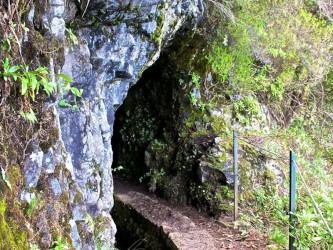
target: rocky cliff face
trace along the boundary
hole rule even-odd
[[[110,215],[110,211],[113,205],[113,186],[111,165],[113,156],[111,144],[115,112],[126,97],[128,89],[139,80],[143,71],[155,62],[163,49],[174,38],[177,31],[186,28],[193,28],[203,12],[202,1],[165,0],[127,1],[110,0],[106,1],[92,0],[85,4],[78,1],[51,0],[49,5],[35,0],[27,17],[34,26],[39,19],[40,29],[50,41],[64,41],[66,24],[71,25],[79,43],[73,46],[70,41],[65,46],[63,59],[50,58],[49,69],[55,73],[63,72],[72,77],[74,81],[72,85],[83,90],[83,99],[77,100],[78,110],[67,107],[58,107],[53,101],[43,108],[52,116],[52,126],[56,132],[52,144],[42,150],[38,142],[33,145],[24,162],[24,171],[26,182],[26,187],[21,196],[23,201],[30,203],[37,198],[46,203],[47,212],[39,214],[35,223],[38,243],[43,248],[50,247],[54,239],[53,230],[54,225],[59,225],[60,235],[70,234],[68,238],[75,249],[94,249],[98,246],[104,249],[110,249],[115,241],[116,227]],[[74,102],[70,95],[59,88],[57,100],[64,99],[69,103]]]

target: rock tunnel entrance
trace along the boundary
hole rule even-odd
[[[155,193],[172,203],[181,205],[190,204],[213,213],[219,205],[218,201],[214,198],[207,202],[206,193],[202,192],[203,180],[209,175],[210,181],[226,185],[226,178],[220,171],[205,167],[199,171],[199,159],[214,143],[215,136],[211,133],[191,139],[188,135],[199,129],[196,119],[201,120],[205,111],[193,106],[189,98],[196,87],[192,80],[191,72],[192,68],[202,67],[200,60],[194,60],[194,56],[200,46],[200,41],[193,39],[187,39],[183,37],[177,39],[171,46],[164,51],[156,62],[142,74],[141,79],[130,89],[124,102],[116,113],[112,141],[112,147],[114,152],[112,169],[116,178],[120,177],[138,184],[144,184],[151,193]],[[139,226],[131,223],[132,218],[124,218],[120,216],[132,216],[127,213],[115,213],[123,209],[117,206],[117,198],[112,214],[118,229],[116,240],[120,249],[127,249],[134,243],[143,240],[135,236],[135,231],[140,231],[139,227],[134,229],[130,225]],[[223,193],[224,186],[217,188],[208,181],[205,185],[210,189],[206,189],[215,198],[216,192]],[[163,237],[157,233],[157,240],[161,240],[159,247],[154,249],[164,249]],[[145,248],[151,249],[146,243]],[[117,185],[114,189],[117,193]]]
[[[177,141],[177,136],[175,130],[177,126],[177,121],[179,117],[179,105],[178,98],[180,93],[179,86],[174,78],[169,75],[167,59],[163,54],[160,59],[152,66],[145,71],[137,84],[131,87],[123,104],[117,111],[115,116],[114,131],[112,139],[112,144],[114,155],[112,168],[116,170],[114,175],[119,175],[135,182],[144,181],[144,176],[149,170],[147,167],[147,148],[155,146],[153,144],[162,144],[167,139],[173,141]]]
[[[166,165],[171,165],[173,160],[175,149],[166,147],[171,144],[175,144],[178,138],[177,128],[179,121],[179,109],[180,105],[179,100],[181,93],[178,76],[168,61],[169,59],[166,54],[162,54],[160,58],[149,68],[143,73],[141,79],[132,87],[131,87],[123,104],[117,111],[115,117],[114,130],[112,140],[112,147],[114,152],[112,168],[116,179],[120,177],[135,183],[148,185],[151,192],[156,192],[156,187],[157,179],[163,176],[165,172]],[[119,217],[119,213],[112,213],[117,225],[118,231],[116,237],[117,247],[121,249],[128,249],[132,245],[142,241],[127,228],[123,224],[120,220],[126,219]],[[164,154],[165,159],[156,159],[156,157],[161,157],[160,151],[168,151]],[[163,249],[165,243],[159,242],[159,247]],[[165,166],[156,166],[157,162],[165,164]],[[117,199],[113,211],[117,210]],[[150,248],[146,244],[145,248]],[[117,186],[115,188],[117,192]]]

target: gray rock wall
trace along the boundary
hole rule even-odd
[[[79,109],[59,107],[53,102],[44,108],[53,114],[55,127],[59,129],[59,138],[45,154],[38,145],[34,145],[32,152],[24,163],[27,185],[21,199],[29,202],[35,195],[33,190],[42,177],[46,179],[45,184],[51,191],[49,195],[56,197],[66,193],[69,199],[62,202],[68,214],[65,223],[70,229],[70,236],[76,249],[94,249],[98,246],[109,250],[115,242],[116,227],[110,215],[110,211],[113,205],[112,154],[111,141],[115,112],[126,97],[128,89],[137,82],[143,71],[157,60],[162,49],[169,44],[179,30],[185,26],[193,28],[203,11],[202,2],[197,0],[154,0],[138,1],[134,0],[118,1],[91,0],[88,7],[83,4],[81,8],[81,18],[77,18],[80,4],[63,0],[51,0],[49,5],[44,4],[45,10],[42,16],[42,30],[52,40],[65,41],[65,24],[75,22],[78,45],[66,42],[64,61],[62,68],[50,59],[50,71],[56,73],[66,73],[74,79],[73,86],[83,89],[83,97],[78,102]],[[57,100],[65,99],[69,102],[73,100],[71,95],[59,87]],[[33,22],[36,8],[40,4],[36,1],[29,14],[29,20]],[[50,243],[50,228],[45,227],[45,247]],[[93,218],[93,226],[89,222]]]

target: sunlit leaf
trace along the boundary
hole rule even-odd
[[[15,66],[11,67],[8,71],[9,73],[13,73],[20,69],[20,66]]]
[[[62,73],[61,73],[57,75],[65,80],[65,81],[70,83],[73,82],[72,78],[66,74]]]
[[[21,94],[24,95],[26,94],[28,88],[28,84],[29,80],[26,78],[22,77],[21,80]]]
[[[29,73],[29,75],[31,82],[29,83],[31,83],[29,87],[33,90],[31,91],[35,91],[37,87],[38,84],[37,79],[35,74],[31,73]]]
[[[40,67],[35,70],[34,71],[35,73],[48,74],[48,71],[46,67]]]
[[[71,91],[75,96],[81,97],[83,90],[82,89],[78,90],[77,88],[73,87],[72,86]]]
[[[71,107],[71,105],[66,102],[67,101],[63,99],[59,101],[58,105],[61,107]]]

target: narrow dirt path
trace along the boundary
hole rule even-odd
[[[229,215],[219,219],[219,221],[212,217],[189,206],[175,206],[170,204],[166,201],[146,191],[143,187],[121,179],[115,178],[114,182],[116,199],[120,199],[148,219],[165,233],[172,242],[173,249],[186,249],[190,250],[199,249],[205,249],[209,250],[220,249],[267,249],[267,240],[265,236],[258,233],[253,230],[243,236],[239,230],[232,228],[232,219]]]

